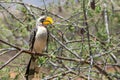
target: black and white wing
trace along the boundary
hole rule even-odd
[[[29,42],[30,51],[34,50],[33,49],[34,44],[35,40],[35,38],[37,30],[35,27],[31,32]]]
[[[48,49],[49,37],[49,30],[47,28],[47,40],[45,52],[48,53]]]

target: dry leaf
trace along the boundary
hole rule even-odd
[[[10,74],[10,78],[14,79],[17,75],[17,73],[13,71],[12,71],[8,74]]]

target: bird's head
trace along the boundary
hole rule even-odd
[[[50,17],[42,16],[38,18],[36,22],[36,26],[42,26],[40,25],[45,26],[52,24],[53,24],[53,19]]]

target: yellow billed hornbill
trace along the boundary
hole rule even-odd
[[[29,43],[30,49],[31,52],[36,53],[42,53],[45,49],[47,44],[48,38],[48,32],[47,27],[49,24],[53,24],[53,19],[51,17],[41,16],[41,17],[37,19],[36,23],[36,27],[32,30],[30,37]],[[26,80],[31,80],[34,76],[35,73],[40,71],[36,71],[37,66],[38,67],[36,59],[38,57],[31,55],[31,57],[29,63],[27,67],[26,74],[25,73],[26,77]]]

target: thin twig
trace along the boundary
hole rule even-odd
[[[55,78],[58,77],[69,74],[70,73],[77,75],[76,74],[76,73],[72,71],[65,71],[65,72],[54,75],[45,79],[46,80],[50,80]]]
[[[94,65],[97,69],[97,70],[103,74],[110,80],[112,80],[108,73],[100,67],[98,65]]]
[[[44,5],[45,9],[45,14],[48,15],[48,11],[46,5],[45,0],[43,0]]]
[[[0,2],[1,3],[8,3],[9,4],[14,3],[24,5],[28,5],[26,6],[32,7],[38,9],[42,11],[45,11],[45,9],[43,9],[34,5],[29,4],[21,2],[4,2],[6,1],[2,2],[4,1]],[[61,19],[63,19],[65,18],[61,16],[52,12],[48,11],[47,10],[48,13],[57,17]],[[68,20],[64,20],[68,22],[70,21]]]
[[[107,5],[108,4],[104,3],[104,17],[106,30],[108,38],[107,41],[109,44],[110,40],[110,36],[109,27],[108,18],[108,14],[106,9]],[[111,53],[110,54],[110,55],[114,61],[115,62],[117,62],[117,59],[115,55]]]
[[[109,28],[108,21],[108,17],[107,10],[106,9],[107,5],[108,4],[104,3],[104,17],[106,30],[108,38],[108,40],[106,41],[110,42],[110,37]]]
[[[31,8],[28,6],[24,4],[22,5],[27,9],[29,13],[33,18],[34,19],[36,20],[36,18],[32,11],[31,12]]]
[[[51,58],[53,57],[47,54],[39,53],[34,53],[30,51],[22,49],[19,47],[11,44],[0,39],[0,43],[1,42],[14,48],[15,48],[20,51],[21,49],[23,53],[24,52],[30,54],[42,56],[45,56],[49,58]],[[78,61],[76,62],[84,61],[84,59],[79,60],[81,59],[68,58],[59,56],[56,56],[56,58],[70,61],[76,61],[74,62]]]
[[[112,55],[111,55],[113,51],[117,49],[117,48],[120,44],[120,41],[118,44],[108,51],[107,52],[103,52],[99,54],[94,55],[93,57],[95,58],[103,56],[109,54],[112,56]],[[114,58],[116,62],[118,61],[116,60],[118,59]],[[112,58],[113,58],[114,57],[112,57]]]
[[[50,32],[50,36],[53,38],[61,45],[68,51],[74,55],[78,58],[80,58],[80,56],[76,53],[74,52],[70,49],[65,46],[67,45],[65,45],[60,41],[51,33]]]
[[[6,49],[5,49],[1,51],[0,52],[0,56],[1,56],[12,51],[16,51],[16,49],[11,48],[13,49],[8,48]]]
[[[4,63],[0,68],[0,71],[2,69],[12,61],[17,57],[24,51],[22,50],[21,49],[18,53],[6,62],[5,61],[5,65]]]
[[[49,58],[51,58],[53,57],[48,54],[39,53],[35,53],[35,54],[30,51],[22,49],[18,47],[8,43],[9,42],[7,42],[0,40],[0,42],[1,42],[5,44],[15,48],[19,50],[19,51],[14,57],[9,60],[1,67],[0,66],[0,70],[3,68],[13,60],[22,53],[26,53],[34,55],[43,56],[45,56]],[[73,61],[79,63],[89,64],[92,62],[88,61],[87,61],[83,59],[70,58],[58,56],[54,57],[61,60],[62,58],[62,60]],[[110,80],[112,79],[108,76],[107,71],[106,73],[103,69],[102,71],[102,67],[101,69],[98,65],[92,65],[96,68],[106,76],[111,79],[108,80]],[[71,72],[70,71],[70,73],[71,73]],[[73,73],[73,72],[72,71],[72,73]],[[64,74],[64,73],[63,72],[63,74]]]
[[[21,24],[25,24],[21,21],[14,15],[7,9],[0,4],[1,7],[6,11],[13,17],[15,18],[13,19],[15,19],[21,23]]]
[[[87,14],[85,4],[86,0],[83,0],[83,7],[84,19],[85,20],[84,23],[86,27],[87,33],[88,43],[89,49],[90,61],[90,65],[89,69],[88,80],[92,79],[90,78],[91,76],[91,71],[93,64],[93,57],[91,49],[90,40],[89,30],[89,26],[87,22],[86,23],[87,19]]]
[[[14,48],[18,50],[21,50],[21,48],[9,43],[1,39],[0,38],[0,42],[1,42]]]

